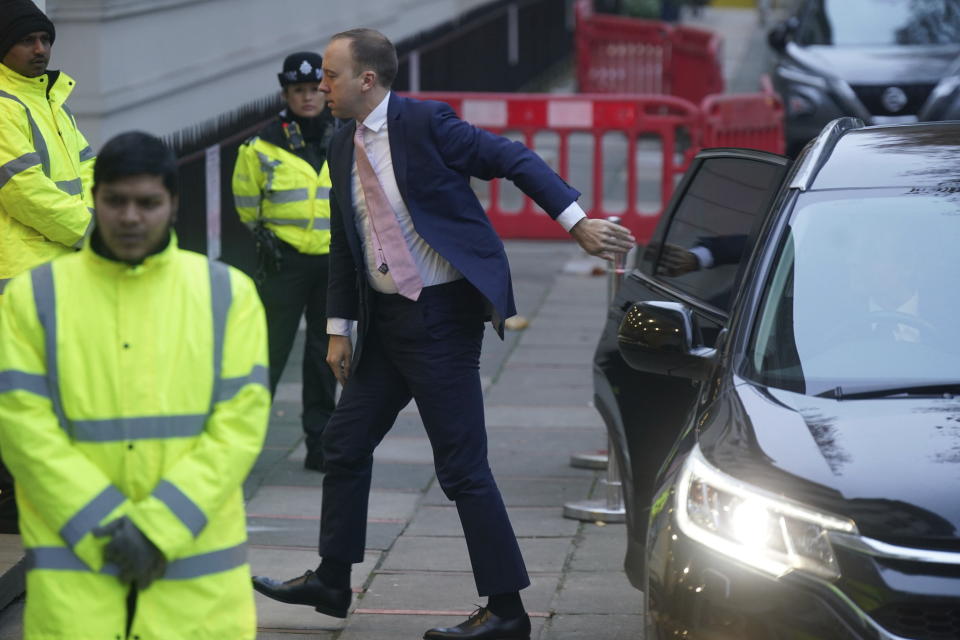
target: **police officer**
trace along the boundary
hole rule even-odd
[[[92,225],[90,189],[94,155],[64,103],[76,85],[64,72],[47,70],[55,35],[54,24],[29,0],[0,0],[0,162],[0,296],[10,278],[36,265],[79,248]]]
[[[253,640],[256,634],[255,610],[245,549],[246,531],[242,484],[261,448],[269,414],[265,318],[253,283],[241,272],[179,248],[172,227],[177,207],[177,165],[172,153],[156,137],[129,132],[105,144],[95,166],[96,229],[82,251],[58,258],[11,280],[0,317],[0,451],[15,477],[27,567],[24,636],[27,640],[62,638],[138,638],[142,640]]]
[[[303,363],[302,419],[307,451],[304,467],[322,472],[324,466],[320,436],[335,406],[336,379],[325,362],[327,343],[325,310],[330,236],[329,177],[326,153],[335,122],[326,107],[324,97],[319,88],[322,77],[322,57],[314,52],[299,52],[286,57],[279,80],[287,107],[239,149],[232,182],[235,204],[242,221],[254,231],[259,247],[258,288],[267,313],[270,361],[270,389],[274,393],[292,347],[302,316],[306,315],[306,342]]]

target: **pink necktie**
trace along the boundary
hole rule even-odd
[[[423,287],[423,282],[398,223],[395,213],[387,198],[380,182],[367,155],[363,139],[363,125],[358,123],[355,136],[355,153],[358,173],[372,230],[372,240],[379,264],[378,270],[383,273],[390,273],[397,287],[399,294],[411,300],[417,300]]]

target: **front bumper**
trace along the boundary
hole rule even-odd
[[[960,572],[931,565],[898,566],[897,562],[864,554],[846,547],[834,546],[843,576],[834,584],[796,572],[777,578],[752,568],[690,539],[677,525],[671,504],[651,525],[647,561],[648,640],[682,638],[689,640],[938,640],[960,636]]]

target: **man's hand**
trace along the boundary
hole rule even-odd
[[[349,336],[328,335],[328,347],[326,361],[331,368],[336,378],[341,385],[345,385],[350,373],[350,366],[352,355],[352,344]]]
[[[166,569],[166,559],[156,546],[144,535],[128,517],[123,516],[103,526],[95,528],[92,533],[95,537],[111,537],[104,550],[104,558],[107,562],[117,565],[119,572],[118,579],[127,584],[135,584],[138,590],[144,590],[155,580],[163,576]]]
[[[627,228],[604,219],[594,218],[582,218],[570,231],[571,235],[588,254],[610,260],[614,260],[616,256],[624,254],[634,247],[636,243],[634,236]]]
[[[663,275],[669,277],[676,277],[700,269],[699,261],[695,254],[677,245],[668,243],[664,243],[659,263],[657,269],[658,275]],[[658,247],[652,243],[650,251],[656,251]]]

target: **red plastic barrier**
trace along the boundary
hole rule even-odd
[[[465,120],[498,134],[511,134],[531,148],[536,148],[536,136],[546,134],[555,138],[556,158],[547,158],[552,167],[576,188],[592,190],[592,201],[587,213],[593,217],[620,216],[622,224],[630,228],[641,242],[648,241],[680,175],[685,171],[697,149],[701,119],[699,109],[688,101],[670,96],[626,95],[485,94],[481,93],[419,93],[416,98],[446,101]],[[486,204],[488,215],[501,237],[535,239],[568,238],[568,234],[526,196],[518,210],[506,210],[501,197],[502,185],[496,180],[491,183]],[[572,139],[574,135],[589,138],[592,169],[591,175],[571,179]],[[624,202],[605,204],[605,180],[619,172],[625,176],[626,190]],[[660,203],[641,211],[638,183],[642,180],[654,183]],[[604,153],[604,139],[610,136],[625,147],[624,153]],[[658,173],[652,176],[639,166],[638,157]],[[657,142],[639,153],[638,144],[649,139]],[[688,135],[687,145],[677,138]],[[583,139],[574,144],[583,147]]]
[[[721,60],[721,38],[711,31],[685,26],[678,26],[673,28],[670,73],[670,93],[696,103],[711,94],[723,93],[724,87]]]
[[[576,62],[578,91],[585,93],[624,93],[671,94],[669,73],[670,67],[671,37],[670,27],[662,22],[631,19],[607,15],[596,15],[587,20],[578,21],[576,33]]]
[[[677,96],[698,103],[709,94],[723,92],[724,85],[720,60],[721,39],[711,31],[685,26],[673,26],[664,22],[593,13],[590,0],[578,0],[576,4],[576,27],[575,38],[577,58],[576,67],[578,90],[584,93],[655,93]]]
[[[782,103],[778,96],[771,92],[749,94],[714,95],[706,97],[701,106],[703,117],[703,124],[701,146],[705,148],[714,147],[739,147],[757,149],[780,154],[785,154],[784,127],[784,111]]]

